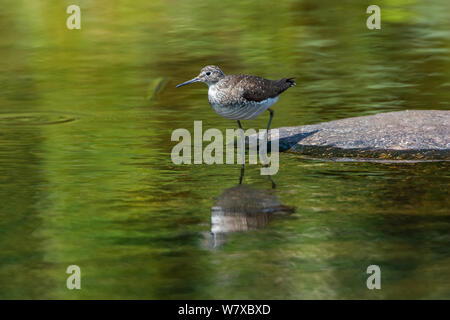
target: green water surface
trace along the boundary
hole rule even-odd
[[[242,187],[231,200],[223,199],[239,182],[239,165],[174,165],[170,159],[172,130],[180,127],[193,131],[193,121],[202,119],[204,128],[235,128],[235,122],[218,117],[207,103],[207,86],[198,83],[175,90],[175,85],[196,76],[203,65],[218,64],[225,73],[250,73],[272,79],[295,76],[297,85],[283,94],[276,105],[273,127],[304,125],[349,117],[412,109],[450,109],[450,1],[391,0],[375,1],[382,9],[382,30],[368,30],[366,9],[373,1],[340,1],[330,0],[246,1],[80,0],[82,30],[66,29],[66,8],[72,1],[1,0],[0,21],[0,299],[119,299],[406,299],[450,299],[450,255],[449,166],[448,162],[412,163],[344,162],[303,159],[294,154],[280,154],[280,171],[271,180],[259,174],[260,165],[247,165]],[[211,214],[218,201],[228,201],[242,210],[239,225],[250,229],[212,234]],[[67,290],[65,270],[70,264],[81,267],[81,290]],[[379,265],[382,273],[382,290],[367,290],[367,266]],[[290,212],[265,218],[257,214],[263,198]],[[264,128],[269,116],[265,113],[256,120],[243,122],[245,127]],[[245,210],[253,211],[251,217],[245,220]],[[249,227],[251,221],[259,221],[256,227]]]

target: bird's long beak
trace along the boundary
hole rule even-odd
[[[198,82],[201,80],[197,77],[195,78],[180,84],[176,86],[176,88],[186,85],[197,82]]]

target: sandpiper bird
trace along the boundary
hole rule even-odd
[[[270,118],[267,127],[268,132],[274,113],[270,107],[277,102],[279,95],[290,87],[296,85],[292,78],[284,78],[280,80],[269,80],[256,76],[240,74],[234,75],[225,75],[219,67],[211,65],[203,68],[198,76],[193,79],[180,84],[176,86],[177,88],[195,82],[202,82],[207,84],[209,88],[208,93],[208,99],[210,104],[216,113],[223,117],[228,119],[237,120],[238,125],[242,130],[241,120],[250,120],[254,119],[267,109],[270,113]]]

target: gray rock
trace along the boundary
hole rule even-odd
[[[450,160],[450,111],[424,110],[412,110],[408,111],[383,113],[369,116],[350,118],[312,125],[279,128],[279,143],[280,151],[288,151],[315,158],[354,158],[400,160]]]

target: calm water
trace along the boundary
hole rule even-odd
[[[310,1],[209,1],[207,6],[195,1],[82,1],[82,31],[66,30],[66,2],[3,0],[0,17],[0,284],[0,298],[149,298],[153,299],[242,298],[270,299],[333,298],[450,298],[450,259],[449,164],[444,162],[426,163],[374,163],[309,160],[288,154],[280,154],[280,171],[270,180],[259,174],[259,166],[247,165],[243,185],[239,187],[240,168],[236,165],[173,165],[170,159],[171,133],[175,128],[193,129],[193,120],[202,120],[205,128],[233,128],[235,123],[216,116],[207,103],[205,86],[198,84],[175,90],[174,85],[195,76],[203,65],[219,64],[226,73],[249,73],[271,78],[296,76],[297,85],[284,94],[276,106],[273,127],[302,125],[348,117],[411,109],[450,109],[450,1],[377,1],[382,9],[382,31],[369,31],[365,26],[367,1]],[[382,291],[366,289],[366,268],[374,263],[382,269]],[[81,266],[82,290],[66,290],[67,265]],[[269,116],[265,115],[251,122],[244,122],[245,127],[263,128]]]

